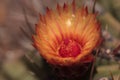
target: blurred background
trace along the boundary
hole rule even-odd
[[[54,9],[55,9],[57,3],[58,3],[62,6],[64,2],[69,3],[73,0],[0,0],[0,80],[47,80],[46,78],[46,74],[49,70],[42,64],[46,64],[44,62],[39,55],[39,54],[34,48],[32,45],[31,36],[34,32],[35,24],[38,22],[39,18],[39,13],[44,14],[45,14],[45,10],[47,6],[48,7]],[[95,11],[98,12],[98,19],[100,20],[102,29],[102,33],[104,40],[103,44],[101,46],[100,53],[97,58],[96,65],[97,69],[97,73],[94,78],[94,80],[112,80],[112,75],[114,78],[114,80],[120,80],[120,0],[96,0]],[[93,8],[93,1],[95,0],[76,0],[76,4],[79,8],[80,7],[84,5],[88,6],[89,10],[89,12],[91,12]],[[35,73],[39,73],[39,75],[37,74]]]

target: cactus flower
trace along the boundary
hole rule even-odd
[[[62,7],[58,4],[55,11],[48,8],[46,10],[46,14],[44,15],[40,15],[40,19],[38,23],[37,25],[36,23],[36,30],[35,28],[36,33],[37,34],[33,35],[33,42],[35,47],[39,52],[42,57],[49,63],[54,65],[67,66],[71,65],[76,64],[82,63],[86,61],[92,60],[92,51],[100,44],[101,38],[101,34],[100,25],[96,18],[96,14],[92,13],[88,13],[88,12],[87,8],[79,8],[75,7],[75,3],[73,1],[72,5],[64,4],[64,6]]]

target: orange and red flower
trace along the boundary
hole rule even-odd
[[[38,50],[39,51],[41,56],[46,59],[48,63],[56,65],[66,66],[79,63],[83,63],[82,62],[84,58],[89,59],[91,59],[92,54],[91,53],[99,44],[101,40],[101,32],[99,23],[96,19],[96,14],[90,13],[88,13],[87,8],[81,8],[83,9],[77,8],[76,8],[74,3],[74,1],[72,5],[66,5],[66,4],[62,7],[58,5],[55,11],[51,10],[48,7],[45,15],[40,15],[40,20],[36,26],[36,35],[33,36],[34,41],[34,45]]]

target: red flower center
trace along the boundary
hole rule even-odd
[[[80,54],[81,50],[81,47],[79,43],[74,40],[68,39],[64,39],[66,40],[63,40],[62,44],[60,46],[59,51],[59,55],[62,57],[75,57]]]

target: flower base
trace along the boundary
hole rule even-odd
[[[65,66],[52,66],[53,70],[53,75],[55,76],[55,80],[82,80],[80,79],[85,80],[89,80],[92,66],[93,62],[88,62],[90,63],[84,63],[79,65],[67,66],[69,67]],[[94,69],[94,73],[93,76],[96,72],[96,69]]]

